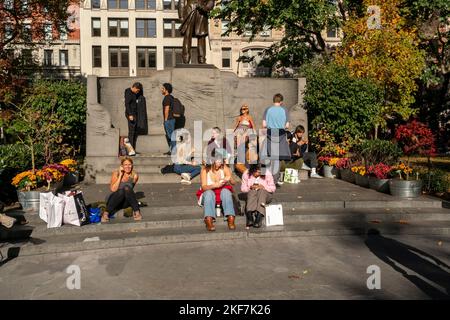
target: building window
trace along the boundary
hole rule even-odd
[[[4,0],[4,7],[9,10],[13,10],[14,8],[14,0]]]
[[[128,37],[128,19],[108,19],[109,38],[110,37]]]
[[[330,38],[336,38],[337,36],[337,28],[332,27],[328,27],[327,30],[327,37]]]
[[[231,68],[231,48],[222,48],[222,68]]]
[[[101,19],[99,18],[92,18],[92,37],[100,37],[101,35]]]
[[[44,66],[52,66],[53,64],[53,50],[44,50]]]
[[[31,49],[22,49],[21,51],[21,55],[22,63],[26,66],[32,65],[33,62],[32,51]]]
[[[59,53],[60,62],[60,66],[67,66],[69,65],[68,58],[68,50],[60,50]]]
[[[4,36],[5,40],[10,40],[12,38],[13,34],[13,28],[12,24],[8,23],[7,22],[4,26]]]
[[[163,0],[163,9],[166,10],[178,10],[178,1],[174,0]]]
[[[23,24],[23,38],[24,42],[30,42],[32,41],[31,24]]]
[[[222,35],[228,30],[228,27],[229,21],[225,20],[222,20],[221,36]]]
[[[154,19],[136,19],[136,37],[141,38],[145,38],[156,37],[156,20]]]
[[[168,19],[164,19],[163,22],[163,27],[164,31],[163,32],[163,36],[169,38],[177,37],[181,37],[181,34],[179,30],[181,24],[179,21],[179,20]]]
[[[92,9],[100,9],[100,4],[101,0],[92,0],[91,3]]]
[[[156,48],[154,47],[138,47],[137,50],[137,75],[140,76],[146,75],[149,71],[154,70],[156,67]]]
[[[262,31],[258,34],[262,37],[271,37],[271,30],[266,26],[264,26]]]
[[[128,47],[109,47],[109,76],[129,76],[129,51]]]
[[[128,0],[108,0],[108,9],[128,9]]]
[[[94,68],[101,68],[102,64],[101,50],[101,46],[93,46],[92,49],[93,63],[92,63]]]
[[[44,27],[44,37],[45,41],[49,41],[53,40],[52,27],[52,25],[50,24],[45,24]]]
[[[172,68],[176,66],[176,64],[181,64],[182,62],[182,48],[164,48],[164,68]]]
[[[156,0],[136,0],[135,3],[135,8],[139,10],[155,10],[156,8]]]

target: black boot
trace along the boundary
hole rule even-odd
[[[256,212],[253,226],[255,228],[260,228],[262,224],[262,214],[258,212]]]
[[[254,220],[254,212],[252,211],[247,211],[246,214],[246,226],[249,227],[253,226]]]

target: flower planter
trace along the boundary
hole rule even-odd
[[[63,185],[66,186],[71,186],[77,184],[79,181],[79,173],[77,172],[69,172],[64,176]]]
[[[40,189],[31,191],[17,191],[18,200],[21,205],[23,210],[33,212],[39,212],[40,198],[40,194],[47,192],[53,192],[55,195],[62,190],[63,186],[63,181],[60,181],[50,185],[50,189],[48,191],[45,187],[44,191]]]
[[[42,192],[36,191],[18,191],[17,190],[18,200],[21,205],[23,210],[26,211],[30,211],[37,212],[39,211],[40,197],[40,193]]]
[[[389,182],[389,187],[391,195],[394,196],[404,198],[414,198],[420,196],[422,192],[423,180],[410,180],[412,181],[396,179],[391,179]]]
[[[356,184],[360,186],[365,188],[369,188],[369,177],[367,176],[363,176],[359,174],[355,174],[355,180]]]
[[[323,173],[324,177],[329,178],[333,178],[337,177],[338,173],[337,174],[338,170],[333,166],[325,165],[323,167]]]
[[[352,183],[355,183],[355,176],[353,172],[349,169],[344,169],[342,170],[341,171],[341,176],[342,180]]]
[[[370,178],[369,176],[369,186],[370,188],[379,192],[385,193],[389,193],[389,183],[390,179],[380,179],[371,176]]]

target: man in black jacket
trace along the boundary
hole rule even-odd
[[[142,83],[137,82],[132,85],[132,87],[125,90],[125,115],[128,121],[128,136],[130,144],[136,149],[137,133],[136,127],[137,123],[137,101],[139,96],[143,90]]]

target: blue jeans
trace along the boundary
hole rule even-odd
[[[189,173],[192,179],[193,178],[201,173],[201,166],[196,166],[184,164],[175,164],[174,167],[174,172],[178,174],[187,173]]]
[[[216,218],[216,212],[215,208],[216,202],[215,192],[212,190],[208,190],[204,192],[203,191],[202,204],[204,207],[204,216],[206,217],[210,216],[211,217]],[[232,194],[230,190],[226,189],[222,189],[220,194],[221,198],[221,202],[225,217],[230,215],[235,216],[234,206],[233,203]]]
[[[176,143],[176,141],[172,141],[171,136],[175,129],[175,119],[169,119],[171,120],[164,121],[164,127],[166,135],[167,142],[170,149],[171,150],[173,149]]]

